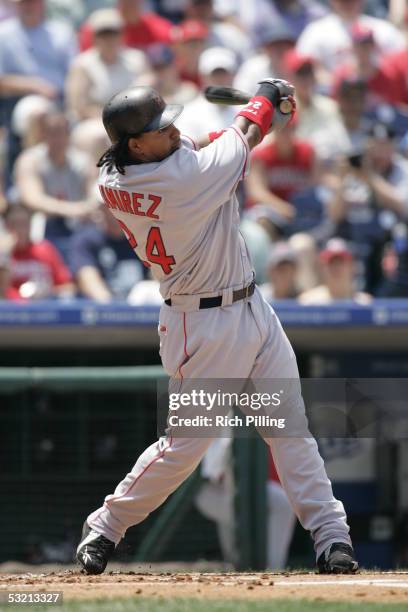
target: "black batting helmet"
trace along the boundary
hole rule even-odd
[[[167,105],[158,92],[151,87],[137,86],[120,92],[111,98],[104,107],[102,117],[104,126],[112,143],[116,143],[124,137],[135,136],[145,132],[161,129],[171,125],[183,110],[183,106],[179,104]]]

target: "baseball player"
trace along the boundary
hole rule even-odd
[[[294,352],[273,310],[255,286],[253,271],[245,243],[239,231],[238,203],[235,194],[238,183],[248,175],[250,152],[275,125],[284,125],[292,117],[279,112],[280,99],[293,96],[293,87],[284,80],[267,79],[261,82],[255,95],[225,131],[209,134],[196,143],[182,137],[173,123],[182,111],[181,105],[167,105],[154,89],[137,87],[119,93],[108,102],[103,111],[103,123],[113,145],[100,159],[100,191],[106,205],[117,219],[136,254],[151,270],[153,277],[158,280],[164,302],[160,312],[159,331],[161,360],[172,384],[181,390],[192,379],[287,379],[300,381]],[[168,433],[144,451],[132,469],[101,506],[86,518],[76,557],[87,574],[101,574],[116,546],[130,526],[140,523],[168,497],[197,467],[211,442],[211,437],[191,438],[173,436],[169,428]],[[300,522],[313,538],[319,572],[351,573],[357,570],[343,504],[333,497],[332,489],[314,439],[309,435],[266,438],[272,452],[279,477]],[[299,384],[295,384],[284,409],[308,429]]]

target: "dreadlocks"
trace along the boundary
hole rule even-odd
[[[124,166],[129,165],[131,162],[129,155],[128,144],[128,137],[124,137],[118,142],[114,144],[102,155],[97,164],[97,167],[101,167],[108,164],[108,171],[110,171],[114,165],[118,172],[123,175],[125,174]]]

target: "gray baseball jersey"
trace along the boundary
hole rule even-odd
[[[182,138],[182,146],[166,159],[160,162],[146,163],[127,166],[125,176],[114,170],[108,171],[105,166],[101,171],[99,181],[100,192],[106,204],[117,219],[139,258],[150,268],[154,278],[160,282],[160,292],[165,299],[175,295],[206,294],[229,288],[241,287],[250,283],[253,277],[253,270],[244,240],[239,231],[239,209],[235,192],[238,182],[245,177],[249,169],[249,150],[246,138],[238,127],[232,125],[222,136],[206,147],[197,151],[193,142],[187,138]]]

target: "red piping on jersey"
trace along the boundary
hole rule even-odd
[[[186,314],[184,311],[183,316],[183,322],[184,342],[184,359],[180,366],[179,366],[178,370],[181,377],[183,380],[183,375],[181,370],[190,357],[188,353],[187,352],[187,342],[186,321]]]
[[[245,175],[246,168],[248,159],[248,146],[241,134],[234,126],[230,126],[238,136],[239,136],[245,147],[245,151],[246,155],[242,173],[242,179],[244,179]]]
[[[190,140],[193,146],[194,150],[197,150],[196,144],[194,140],[189,136],[185,134],[182,134],[182,136]]]

